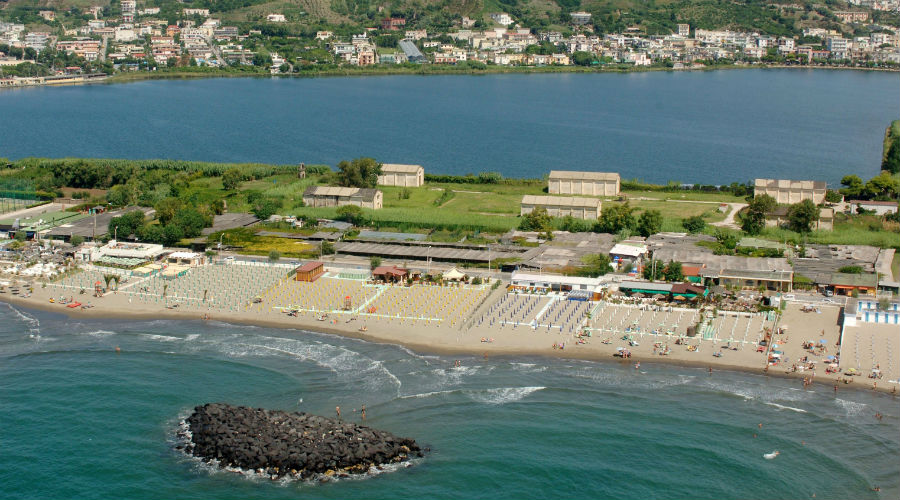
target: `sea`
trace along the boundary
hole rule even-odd
[[[645,362],[637,370],[630,364],[513,356],[443,356],[312,332],[198,321],[98,319],[71,319],[59,314],[0,304],[0,497],[6,499],[199,498],[303,499],[307,498],[478,499],[604,498],[727,499],[894,499],[900,497],[900,407],[891,395],[817,385],[805,390],[797,380]],[[378,474],[328,482],[271,481],[218,470],[176,450],[178,424],[194,407],[211,401],[332,416],[339,405],[345,420],[360,421],[358,410],[365,403],[368,425],[412,438],[431,450],[407,467],[392,468]],[[777,450],[781,454],[771,461],[763,456]]]
[[[509,177],[540,178],[553,169],[620,172],[622,178],[664,183],[730,184],[762,177],[824,180],[836,188],[844,175],[855,174],[867,179],[879,173],[885,128],[900,115],[900,73],[801,69],[748,69],[694,72],[645,72],[622,74],[522,74],[299,78],[232,78],[140,81],[132,83],[0,90],[0,157],[89,157],[335,165],[365,155],[386,163],[422,164],[428,173],[461,175],[493,170]]]

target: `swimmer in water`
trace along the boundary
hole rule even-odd
[[[115,347],[115,352],[118,353],[122,352],[121,351],[120,347],[118,346]]]

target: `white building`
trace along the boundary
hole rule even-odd
[[[424,168],[420,165],[388,164],[382,164],[382,175],[378,176],[377,185],[411,187],[419,187],[424,185]]]
[[[571,216],[578,219],[589,220],[595,220],[599,218],[601,211],[601,200],[594,198],[572,197],[544,196],[526,195],[522,198],[520,210],[520,215],[525,215],[530,213],[537,208],[543,208],[547,210],[548,215],[555,217],[560,217]]]
[[[509,14],[505,13],[491,13],[490,15],[491,19],[499,24],[506,26],[513,23],[513,20]]]
[[[690,25],[688,24],[678,24],[677,27],[677,33],[679,36],[686,37],[684,38],[689,37],[690,31]]]
[[[615,196],[619,194],[620,188],[620,177],[618,173],[596,172],[564,171],[552,170],[548,180],[548,193],[553,194],[580,195],[589,196]]]
[[[778,204],[795,204],[807,199],[811,200],[816,204],[824,203],[827,186],[824,181],[815,181],[807,180],[803,181],[778,179],[759,179],[755,179],[754,190],[754,196],[759,196],[765,194],[770,196],[775,199]]]
[[[286,17],[282,14],[269,14],[267,17],[267,21],[272,22],[286,22]]]
[[[583,11],[577,12],[571,12],[570,15],[573,24],[578,25],[585,25],[589,23],[591,19],[591,14]]]

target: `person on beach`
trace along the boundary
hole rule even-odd
[[[711,377],[712,373],[712,367],[710,367],[712,366],[708,367],[708,373]]]
[[[362,420],[366,420],[366,407],[364,403],[361,408],[361,418]]]
[[[339,420],[341,417],[341,413],[340,406],[336,406],[336,415]]]

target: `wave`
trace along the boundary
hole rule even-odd
[[[85,332],[80,333],[80,335],[95,337],[105,337],[115,335],[119,332],[99,329],[101,330],[96,330]]]
[[[489,404],[503,404],[518,401],[535,392],[545,389],[547,387],[539,386],[532,387],[502,388],[489,389],[482,391],[473,391],[468,393],[474,400]]]
[[[510,365],[512,369],[520,372],[529,373],[538,373],[543,372],[547,370],[547,366],[543,365],[539,365],[535,363],[529,363],[511,362]]]
[[[864,403],[855,402],[842,399],[838,398],[835,398],[834,401],[836,405],[840,407],[845,413],[847,417],[853,417],[858,416],[863,414],[868,405]]]
[[[6,303],[7,306],[11,311],[15,313],[17,317],[28,325],[28,332],[33,335],[38,335],[40,332],[40,321],[29,314],[19,310],[9,303]]]
[[[807,413],[807,411],[802,409],[781,405],[777,403],[769,402],[765,402],[764,404],[775,407],[780,409],[784,409],[794,411],[800,413]]]
[[[542,386],[533,386],[531,387],[507,387],[483,389],[456,389],[426,392],[401,396],[398,399],[418,399],[451,394],[462,394],[474,401],[487,404],[498,405],[519,401],[533,393],[547,388]]]
[[[164,335],[154,334],[140,334],[140,336],[153,340],[169,342],[174,341],[180,341],[184,339],[177,337]]]

